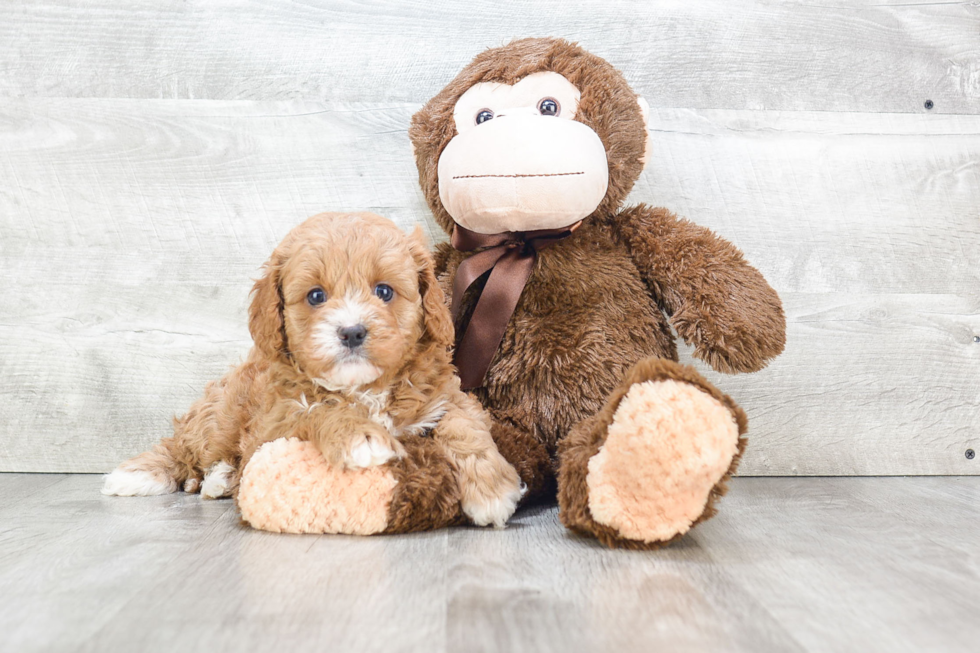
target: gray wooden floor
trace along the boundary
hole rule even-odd
[[[0,648],[5,651],[411,651],[828,651],[978,651],[980,641],[980,478],[737,478],[719,516],[670,549],[648,553],[611,551],[562,530],[554,508],[525,509],[504,532],[464,528],[411,536],[369,538],[273,535],[241,527],[230,501],[205,502],[186,494],[140,499],[105,498],[99,494],[100,476],[3,474],[0,479]]]

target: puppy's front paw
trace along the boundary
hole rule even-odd
[[[515,469],[499,453],[487,457],[471,456],[460,462],[460,479],[462,494],[462,511],[478,526],[492,525],[496,528],[503,528],[511,515],[515,512],[517,505],[525,490]]]
[[[400,443],[389,435],[382,436],[377,434],[362,434],[351,438],[346,445],[342,462],[345,467],[353,469],[358,469],[382,465],[394,459],[404,456],[404,449]]]
[[[217,499],[231,496],[233,489],[233,478],[235,470],[231,465],[223,461],[219,461],[211,466],[206,472],[203,481],[200,486],[200,494],[203,499]]]

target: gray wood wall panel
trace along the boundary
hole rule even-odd
[[[977,113],[980,105],[980,11],[975,2],[928,2],[837,0],[822,2],[739,0],[636,2],[629,0],[505,0],[501,2],[464,2],[419,0],[351,2],[333,0],[224,2],[171,0],[107,1],[83,5],[47,0],[7,0],[0,25],[0,96],[28,96],[350,101],[426,101],[477,51],[523,36],[557,35],[580,41],[618,66],[653,106],[668,107],[919,112],[926,98],[934,100],[936,112]]]
[[[782,294],[790,321],[788,352],[763,373],[736,377],[708,374],[748,409],[752,427],[742,474],[978,474],[980,459],[966,460],[965,448],[980,449],[980,301],[980,11],[971,3],[866,6],[859,2],[799,3],[574,3],[561,6],[508,2],[493,21],[486,4],[365,3],[93,3],[86,6],[10,2],[0,8],[0,309],[0,471],[103,471],[167,434],[170,416],[185,409],[207,381],[233,365],[249,347],[245,310],[250,280],[278,240],[298,221],[323,209],[368,209],[387,215],[406,228],[420,223],[432,240],[442,238],[419,192],[406,131],[411,114],[478,50],[524,34],[566,35],[614,61],[650,101],[655,156],[630,199],[668,207],[736,242]],[[937,102],[931,113],[920,107],[925,96]]]

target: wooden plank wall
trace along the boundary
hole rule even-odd
[[[733,240],[781,292],[790,320],[788,352],[765,372],[741,377],[710,376],[750,412],[752,441],[741,470],[745,475],[898,474],[977,474],[980,462],[964,456],[966,448],[980,449],[980,280],[980,9],[975,2],[769,2],[762,0],[638,3],[621,0],[454,2],[439,0],[352,3],[329,0],[64,2],[11,0],[0,5],[0,446],[0,471],[104,471],[168,433],[168,419],[248,349],[245,309],[249,281],[280,237],[302,218],[322,210],[354,208],[378,211],[406,226],[421,222],[433,238],[440,238],[418,189],[406,128],[411,114],[480,50],[528,35],[564,35],[612,61],[650,103],[655,157],[630,200],[667,206]]]

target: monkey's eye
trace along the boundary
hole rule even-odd
[[[557,116],[560,111],[560,106],[556,100],[552,98],[544,98],[538,104],[538,109],[541,116]]]
[[[477,113],[475,121],[477,125],[481,124],[487,121],[493,119],[494,115],[493,111],[486,109],[482,109]]]
[[[327,297],[325,291],[318,287],[310,290],[307,295],[307,301],[311,307],[319,306],[327,301]]]
[[[382,301],[386,303],[390,302],[393,298],[394,294],[394,290],[388,285],[383,283],[377,285],[374,290],[376,296],[378,296]]]

